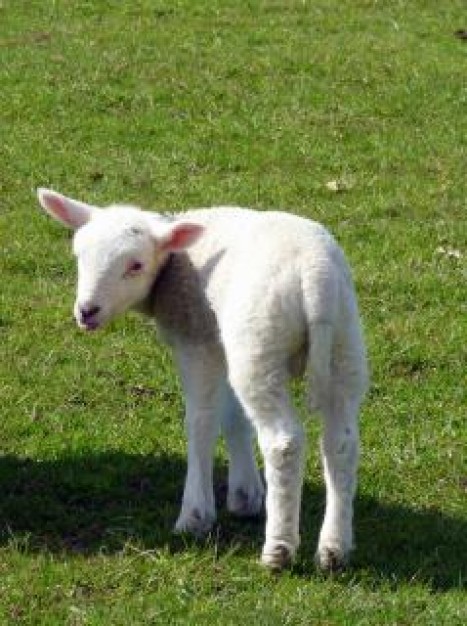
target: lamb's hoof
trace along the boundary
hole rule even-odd
[[[333,545],[326,545],[318,548],[315,558],[316,566],[322,571],[326,573],[337,573],[342,572],[346,568],[348,564],[350,551],[342,549],[342,547],[337,544]]]
[[[273,572],[279,572],[291,566],[293,560],[294,552],[289,546],[283,543],[279,543],[269,547],[264,547],[261,558],[261,564]]]
[[[264,492],[263,488],[246,489],[241,487],[236,489],[231,494],[229,491],[227,506],[228,510],[234,515],[240,517],[256,517],[261,513],[263,506]]]
[[[175,524],[174,531],[177,533],[189,533],[197,538],[201,538],[207,535],[212,528],[215,521],[215,515],[211,513],[207,512],[202,513],[198,508],[193,508],[187,513],[182,513]]]

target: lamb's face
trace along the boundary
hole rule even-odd
[[[117,315],[136,305],[146,297],[167,254],[159,250],[155,240],[141,216],[131,214],[131,209],[109,209],[91,220],[76,232],[73,249],[77,260],[78,277],[77,294],[74,309],[75,318],[78,325],[87,330],[93,330],[101,326]]]
[[[140,303],[148,294],[157,275],[169,254],[181,252],[196,241],[203,231],[202,225],[181,220],[168,221],[159,215],[128,206],[114,206],[104,210],[70,198],[49,189],[38,189],[38,199],[45,211],[62,224],[76,231],[73,244],[78,267],[78,282],[74,313],[78,326],[91,331],[98,328],[117,315]]]

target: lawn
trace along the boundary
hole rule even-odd
[[[3,431],[0,450],[0,624],[60,625],[196,624],[459,625],[467,623],[467,437],[466,420],[467,306],[466,271],[467,43],[460,32],[467,27],[465,0],[344,0],[215,0],[133,1],[5,0],[0,3],[0,261],[3,280],[0,295],[0,385]],[[283,209],[321,221],[338,237],[353,267],[371,361],[372,385],[361,415],[362,457],[356,511],[356,549],[348,572],[326,577],[314,570],[313,554],[323,510],[324,494],[317,445],[321,424],[315,418],[306,422],[309,445],[302,518],[302,546],[292,571],[273,577],[258,566],[263,521],[239,522],[225,513],[225,450],[220,444],[215,468],[220,521],[206,541],[187,540],[171,534],[181,497],[185,467],[182,396],[169,353],[156,339],[150,324],[131,313],[92,336],[79,332],[72,320],[75,274],[68,233],[38,211],[34,189],[45,185],[96,204],[125,201],[162,211],[221,204]],[[299,412],[305,413],[300,385],[293,386]]]

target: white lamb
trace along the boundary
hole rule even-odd
[[[352,519],[359,450],[357,414],[367,385],[366,358],[353,283],[344,255],[331,235],[318,223],[284,213],[222,207],[190,211],[174,218],[126,206],[112,206],[104,210],[42,188],[37,192],[42,207],[57,220],[75,230],[74,247],[78,268],[78,284],[74,315],[80,328],[96,330],[118,314],[133,307],[154,318],[165,340],[172,347],[184,387],[188,444],[188,468],[180,515],[174,528],[199,535],[210,531],[216,516],[213,488],[213,454],[220,422],[226,437],[229,457],[228,509],[241,517],[260,513],[265,490],[255,462],[251,424],[255,429],[265,465],[267,519],[261,563],[277,571],[290,564],[299,544],[299,521],[304,459],[304,433],[290,400],[288,385],[290,377],[309,372],[310,405],[324,416],[324,433],[321,446],[327,492],[325,515],[315,560],[322,569],[333,570],[345,565],[353,543]]]

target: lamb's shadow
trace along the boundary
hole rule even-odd
[[[104,550],[108,553],[120,551],[130,539],[145,549],[165,548],[175,552],[187,545],[172,534],[172,527],[178,513],[185,470],[185,459],[175,456],[132,455],[118,452],[46,461],[22,460],[11,456],[0,459],[0,545],[16,541],[22,550],[74,554],[91,554]],[[351,575],[369,581],[370,585],[414,581],[430,584],[435,590],[464,587],[466,578],[467,520],[446,515],[439,511],[416,511],[407,507],[383,504],[371,498],[360,496],[357,501],[356,522],[358,548],[354,556]],[[245,553],[255,560],[260,550],[263,533],[263,520],[236,520],[221,509],[218,526],[209,541],[215,541],[217,555],[231,551]],[[304,490],[302,524],[302,543],[299,560],[294,569],[296,575],[312,575],[314,571],[312,560],[323,512],[324,491],[307,482]],[[223,486],[225,469],[217,467],[218,499],[222,501],[225,497]]]
[[[171,528],[177,512],[185,467],[183,460],[174,456],[131,455],[117,452],[68,457],[50,461],[22,460],[10,456],[0,459],[0,544],[11,541],[22,541],[24,549],[91,554],[104,549],[109,552],[121,550],[128,540],[135,540],[148,549],[171,542]]]
[[[373,587],[381,584],[396,588],[402,582],[427,584],[436,592],[467,587],[467,519],[446,514],[436,509],[416,509],[401,505],[383,503],[371,497],[360,495],[356,498],[355,517],[356,549],[353,554],[349,575]],[[325,492],[305,484],[302,527],[306,534],[302,539],[302,555],[312,554],[318,534],[324,511]],[[305,561],[302,571],[309,571],[309,562]]]

